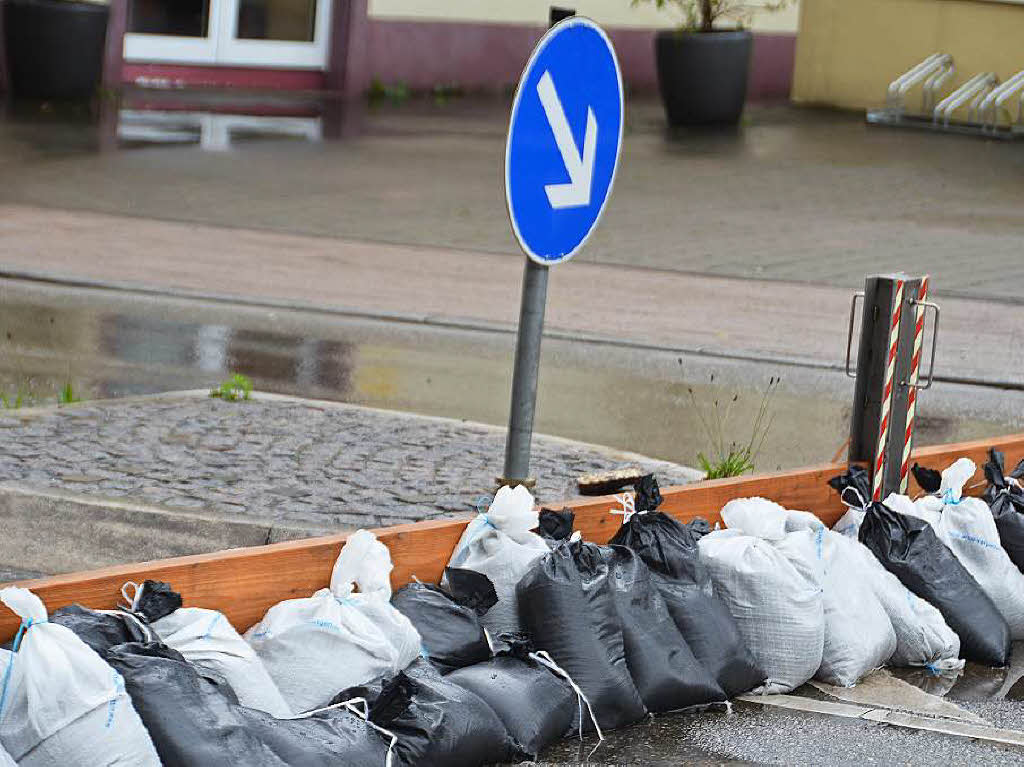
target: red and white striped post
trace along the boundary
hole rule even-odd
[[[872,473],[872,500],[881,500],[891,492],[905,490],[909,464],[919,384],[920,361],[928,280],[900,274],[871,276],[867,278],[863,295],[864,303],[857,363],[855,395],[851,427],[850,460],[867,463]],[[847,368],[849,374],[849,348],[852,344],[854,312],[852,310]]]
[[[877,443],[872,463],[872,500],[881,500],[883,480],[889,435],[889,428],[892,412],[892,404],[897,355],[899,344],[899,334],[905,283],[903,279],[895,279],[891,319],[888,323],[889,327],[884,383],[880,406],[880,419]]]
[[[928,298],[929,275],[924,275],[921,280],[914,309],[915,325],[910,375],[908,380],[910,389],[908,399],[903,455],[901,464],[899,493],[906,494],[909,483],[910,461],[913,441],[913,432],[920,375],[920,363],[924,331],[925,315],[925,304]]]

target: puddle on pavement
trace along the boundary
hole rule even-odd
[[[1014,642],[1010,665],[1003,668],[992,668],[969,662],[959,674],[936,674],[924,668],[893,668],[888,670],[892,675],[909,683],[928,693],[955,701],[1011,700],[1016,701],[1024,700],[1024,642]]]
[[[24,404],[52,404],[67,381],[84,400],[211,387],[236,371],[251,377],[259,390],[505,425],[507,417],[514,338],[512,334],[429,326],[411,322],[386,322],[315,312],[280,310],[0,280],[0,392],[11,398],[22,392]],[[701,421],[714,401],[731,402],[722,430],[725,441],[745,442],[761,401],[760,393],[770,376],[783,373],[783,385],[773,401],[775,417],[757,464],[763,471],[811,464],[833,455],[846,439],[849,388],[837,373],[834,393],[826,389],[822,372],[749,363],[547,338],[544,342],[536,427],[539,432],[605,445],[691,465],[710,442]],[[1000,427],[959,420],[923,434],[925,442],[964,439],[1005,431]],[[689,393],[691,387],[704,413],[696,413]]]

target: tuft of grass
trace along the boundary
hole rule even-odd
[[[725,440],[732,408],[740,399],[740,394],[734,394],[723,407],[717,397],[709,407],[699,402],[692,388],[687,388],[692,405],[711,444],[710,457],[703,452],[698,453],[697,460],[707,479],[714,479],[739,476],[753,471],[758,456],[774,421],[775,414],[772,408],[772,401],[782,378],[772,376],[762,393],[749,438],[744,444]],[[710,375],[710,383],[714,385],[714,374]]]
[[[247,377],[239,373],[235,373],[229,378],[224,381],[218,386],[211,390],[210,397],[217,398],[232,402],[241,400],[246,401],[250,400],[253,389],[252,381]]]
[[[76,396],[72,383],[68,380],[58,392],[58,405],[65,405],[77,403],[82,400]]]
[[[25,397],[23,392],[20,390],[11,396],[0,392],[0,406],[4,409],[12,410],[22,408],[25,403]]]

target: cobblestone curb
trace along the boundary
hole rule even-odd
[[[261,393],[248,402],[225,402],[209,398],[204,390],[86,403],[71,407],[25,409],[0,416],[0,521],[6,534],[0,539],[0,561],[14,569],[56,572],[250,545],[363,527],[376,527],[474,512],[502,468],[504,429],[481,424]],[[536,436],[533,465],[539,502],[552,503],[575,495],[575,476],[634,464],[656,473],[664,485],[689,482],[701,476],[696,470],[634,454],[553,437]]]

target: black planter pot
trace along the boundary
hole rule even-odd
[[[753,37],[749,31],[719,31],[707,33],[663,31],[656,35],[655,48],[659,85],[668,120],[671,125],[694,125],[737,124],[745,103]]]
[[[4,14],[3,25],[7,63],[8,88],[15,97],[33,99],[83,99],[91,97],[96,91],[101,79],[109,9],[106,5],[58,0],[2,0],[0,9]]]

